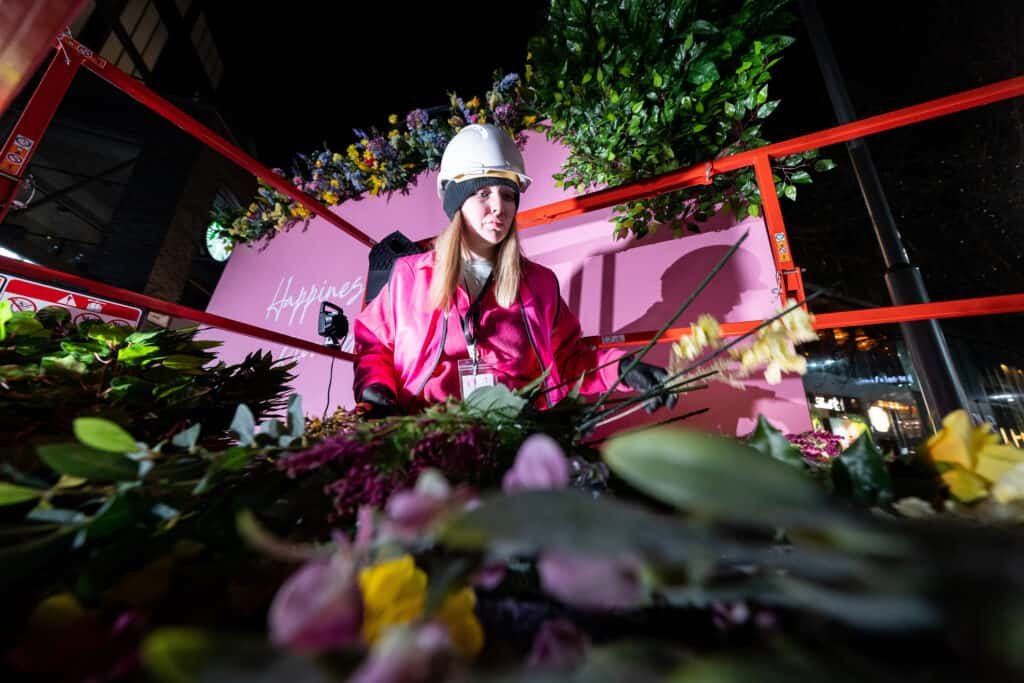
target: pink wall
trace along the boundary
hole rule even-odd
[[[681,327],[703,313],[711,313],[724,322],[764,318],[776,311],[775,276],[766,230],[761,219],[749,219],[734,226],[728,217],[716,217],[709,231],[677,240],[664,231],[643,240],[611,240],[610,209],[521,232],[524,251],[529,257],[553,269],[560,279],[563,296],[579,317],[586,336],[656,330],[665,322],[711,267],[745,230],[751,234],[726,268],[676,324]],[[231,256],[207,311],[317,342],[316,319],[320,300],[327,299],[343,308],[351,320],[359,311],[366,274],[368,249],[318,218],[303,232],[299,228],[277,237],[264,251],[241,247]],[[747,434],[761,412],[787,431],[802,431],[810,427],[802,380],[789,377],[773,388],[762,381],[751,381],[743,392],[715,382],[710,389],[688,395],[675,410],[682,412],[709,405],[712,411],[692,420],[691,424],[726,433]],[[373,237],[380,238],[397,229],[416,240],[432,236],[447,222],[435,191],[436,174],[428,172],[406,196],[369,198],[336,206],[337,213]],[[299,362],[294,388],[303,396],[306,413],[321,414],[326,402],[330,359],[211,329],[208,336],[226,341],[220,357],[232,363],[256,348],[269,348],[275,356],[294,355]],[[565,157],[565,149],[532,133],[523,154],[534,183],[522,197],[521,210],[539,206],[569,196],[549,180]],[[352,406],[351,365],[336,361],[329,403]],[[659,344],[648,357],[651,362],[667,364],[669,347]],[[651,419],[642,414],[615,423],[616,429]],[[670,416],[661,412],[654,417],[664,419]]]

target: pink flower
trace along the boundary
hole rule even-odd
[[[506,493],[531,489],[563,489],[569,484],[569,464],[561,448],[555,440],[546,435],[537,433],[526,439],[519,450],[512,468],[505,474],[502,486]]]
[[[545,551],[537,565],[543,590],[566,604],[584,609],[601,610],[626,609],[639,606],[643,598],[643,588],[641,580],[642,565],[637,558],[628,555],[611,558],[582,555],[560,549]]]
[[[414,538],[450,512],[462,509],[475,498],[469,488],[459,487],[453,490],[441,472],[429,468],[422,471],[414,488],[393,494],[387,502],[386,509],[388,520],[387,530],[393,535],[402,538]]]
[[[384,636],[349,681],[349,683],[425,683],[444,679],[455,661],[453,645],[447,630],[441,623],[431,622],[414,630],[400,627],[390,629]]]
[[[278,646],[300,653],[313,654],[326,650],[341,648],[360,641],[363,610],[362,600],[356,577],[354,562],[348,552],[339,551],[326,560],[316,560],[307,564],[289,578],[276,594],[269,611],[269,623],[272,641]]]
[[[584,657],[590,645],[589,639],[571,621],[564,619],[553,619],[543,623],[534,639],[528,661],[529,666],[564,671],[574,669]]]

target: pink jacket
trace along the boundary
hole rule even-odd
[[[446,312],[431,309],[428,296],[433,269],[434,251],[397,259],[389,282],[353,322],[356,354],[354,388],[357,399],[365,386],[376,383],[392,388],[400,405],[408,409],[460,393],[460,383],[455,365],[447,360],[458,356],[468,358],[459,315],[464,314],[469,304],[467,293],[460,287],[453,308]],[[524,379],[507,383],[520,384],[539,375],[542,368],[552,368],[544,384],[554,389],[546,395],[551,406],[569,392],[581,375],[585,377],[580,392],[588,395],[603,392],[618,377],[618,361],[625,353],[618,349],[599,350],[583,342],[579,322],[560,297],[558,281],[551,270],[524,258],[518,301],[507,309],[499,308],[490,293],[485,297],[481,328],[489,330],[479,338],[482,361],[489,361],[489,350],[520,349],[519,353],[507,354],[499,373]]]

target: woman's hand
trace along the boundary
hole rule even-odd
[[[363,408],[363,417],[374,418],[381,418],[388,417],[397,413],[396,399],[394,394],[390,388],[382,384],[377,383],[366,386],[359,397],[359,407]]]
[[[630,358],[623,358],[619,364],[619,372],[623,383],[628,387],[641,393],[645,393],[662,385],[668,378],[668,373],[664,368],[641,362],[635,363],[628,373],[622,373],[631,363]],[[667,391],[644,401],[645,412],[651,413],[663,406],[669,409],[674,407],[678,398],[676,394]]]

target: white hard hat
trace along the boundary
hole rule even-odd
[[[438,196],[444,198],[444,187],[450,182],[459,182],[473,178],[487,176],[505,177],[517,181],[521,193],[525,191],[532,179],[525,174],[525,167],[522,155],[509,135],[503,130],[491,124],[472,124],[461,129],[448,144],[442,156],[437,184]]]

